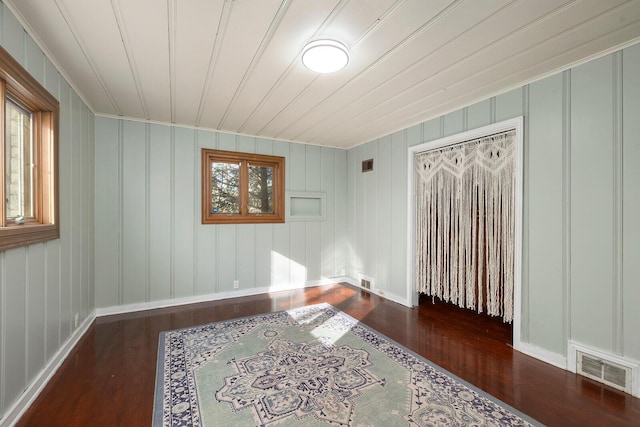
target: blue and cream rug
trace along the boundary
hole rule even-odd
[[[520,426],[541,425],[532,419],[448,373],[430,362],[327,304],[319,304],[285,311],[214,323],[161,333],[159,343],[153,426],[354,426]]]

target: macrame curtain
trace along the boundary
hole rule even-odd
[[[504,322],[511,322],[513,317],[514,252],[515,129],[452,146],[416,154],[414,160],[417,198],[416,205],[416,291],[480,312],[486,307],[488,314],[503,317]]]

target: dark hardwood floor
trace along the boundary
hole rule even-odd
[[[331,304],[492,395],[549,426],[640,426],[640,400],[552,366],[515,351],[510,347],[511,329],[497,320],[445,305],[422,301],[419,307],[411,309],[348,285],[335,284],[295,291],[288,291],[136,313],[98,318],[38,398],[21,419],[17,426],[149,426],[152,418],[158,335],[161,331],[323,302]]]

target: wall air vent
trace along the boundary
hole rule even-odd
[[[373,164],[374,160],[373,159],[369,159],[367,160],[363,160],[362,163],[362,171],[363,173],[373,171]]]
[[[632,392],[632,371],[631,367],[618,364],[607,360],[578,350],[577,353],[577,359],[576,372],[581,375],[594,380],[631,394]]]
[[[364,290],[371,291],[375,291],[375,280],[374,278],[361,273],[359,273],[358,276],[360,287]]]

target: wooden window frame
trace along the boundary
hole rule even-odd
[[[2,140],[0,147],[0,162],[2,162],[2,175],[0,179],[0,250],[33,244],[60,238],[59,219],[58,165],[58,136],[60,108],[58,100],[33,78],[5,49],[0,46],[0,133]],[[34,218],[23,224],[8,223],[6,216],[5,181],[5,103],[8,95],[32,111],[32,121],[34,146],[37,172],[36,176],[34,202]]]
[[[285,223],[285,157],[249,153],[237,152],[209,149],[203,148],[201,153],[202,163],[201,209],[202,215],[202,224],[229,224],[252,223]],[[212,186],[211,165],[213,161],[225,163],[240,163],[240,213],[236,214],[226,213],[212,213]],[[248,167],[249,163],[256,165],[268,166],[273,168],[272,198],[273,202],[273,213],[248,213]]]

